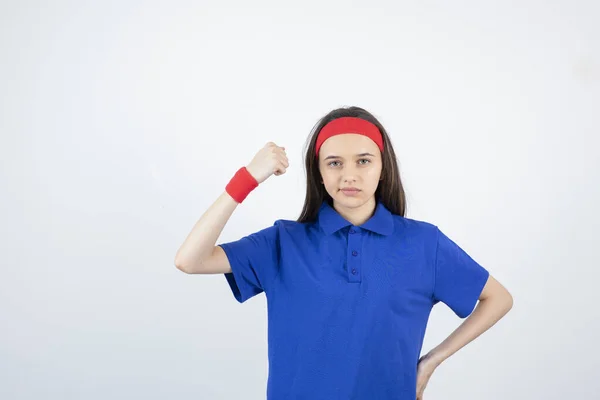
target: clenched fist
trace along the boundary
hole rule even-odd
[[[265,181],[269,177],[274,174],[278,176],[284,174],[289,166],[289,164],[285,150],[285,147],[281,147],[272,142],[268,142],[265,146],[258,151],[250,163],[246,167],[249,173],[256,179],[259,184]]]

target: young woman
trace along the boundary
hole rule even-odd
[[[248,165],[239,169],[220,196],[199,219],[177,253],[174,264],[182,271],[193,274],[224,274],[235,298],[241,303],[265,291],[268,307],[268,370],[267,399],[396,399],[409,400],[422,399],[424,389],[433,371],[446,359],[497,322],[512,306],[512,297],[505,288],[435,225],[405,217],[405,196],[393,148],[385,129],[373,115],[359,107],[335,109],[320,120],[309,137],[305,158],[307,185],[304,206],[298,221],[279,219],[271,226],[232,242],[215,245],[228,219],[250,192],[272,175],[284,175],[289,166],[285,149],[270,142],[260,149]],[[460,318],[468,318],[445,340],[425,355],[419,356],[431,308],[440,301],[444,302]]]

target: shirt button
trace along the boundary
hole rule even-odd
[[[354,229],[350,229],[349,233],[352,234],[356,233],[355,232],[355,230]]]
[[[352,272],[353,275],[356,275],[356,271],[357,273],[356,269],[353,268],[351,272]]]
[[[356,251],[352,251],[352,255],[355,256],[357,256],[358,252]]]

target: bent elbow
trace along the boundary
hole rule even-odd
[[[185,266],[188,265],[176,257],[174,261],[174,264],[177,269],[187,274],[189,274],[190,273],[187,267]]]
[[[180,271],[186,273],[188,273],[184,266],[180,264],[175,263],[175,267]]]
[[[503,310],[503,314],[505,314],[509,312],[512,308],[514,303],[513,296],[507,291],[506,290],[501,299],[501,302]]]
[[[513,297],[510,293],[508,293],[507,306],[507,311],[511,310],[513,306],[514,302]]]
[[[177,269],[187,274],[200,274],[204,273],[203,267],[203,263],[201,262],[191,262],[183,260],[179,260],[175,259],[175,265]]]

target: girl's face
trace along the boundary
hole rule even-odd
[[[382,165],[381,153],[378,146],[368,137],[358,134],[340,134],[327,139],[322,145],[319,151],[319,168],[326,191],[339,206],[350,208],[355,208],[372,201],[380,180]],[[353,188],[358,190],[344,190],[348,188]]]

